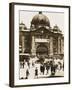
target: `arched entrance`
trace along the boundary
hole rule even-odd
[[[46,45],[42,44],[41,44],[37,46],[36,53],[38,56],[48,56],[48,49]]]

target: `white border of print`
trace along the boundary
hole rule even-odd
[[[69,71],[69,66],[68,57],[69,59],[68,52],[69,54],[68,49],[69,45],[68,42],[69,38],[68,34],[69,36],[68,32],[69,34],[68,28],[69,30],[69,21],[68,16],[69,18],[68,13],[69,11],[68,10],[70,9],[66,8],[50,7],[46,8],[48,7],[45,7],[41,6],[43,7],[35,6],[27,6],[15,5],[14,8],[14,38],[15,36],[14,45],[14,53],[15,51],[14,55],[15,53],[14,57],[15,55],[14,60],[14,85],[27,85],[42,84],[46,84],[57,83],[61,83],[68,82],[69,73],[68,75]],[[64,60],[64,77],[56,78],[52,79],[54,78],[39,79],[36,79],[32,80],[34,79],[23,80],[19,80],[19,10],[28,10],[32,11],[30,10],[35,11],[48,11],[52,12],[50,11],[55,12],[64,12],[64,57],[65,55]]]

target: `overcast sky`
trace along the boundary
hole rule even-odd
[[[60,29],[60,31],[61,29],[63,33],[64,31],[64,13],[61,13],[57,12],[59,13],[53,12],[42,12],[43,14],[47,16],[50,22],[51,27],[53,28],[53,26],[58,25]],[[39,12],[34,11],[36,12],[32,11],[20,11],[20,24],[22,22],[27,26],[25,27],[30,28],[31,23],[32,19],[35,15],[39,13]]]

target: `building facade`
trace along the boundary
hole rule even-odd
[[[46,16],[41,12],[38,13],[38,14],[34,16],[31,22],[31,25],[29,29],[26,27],[24,23],[20,23],[19,28],[19,54],[22,55],[23,58],[23,55],[28,54],[34,56],[40,56],[49,57],[60,56],[64,56],[64,37],[62,33],[62,32],[56,24],[53,28],[52,28],[50,24],[49,18]]]

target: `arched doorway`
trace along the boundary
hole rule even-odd
[[[42,44],[41,44],[37,46],[36,51],[36,55],[41,56],[45,56],[43,57],[48,56],[48,49],[46,45]]]

